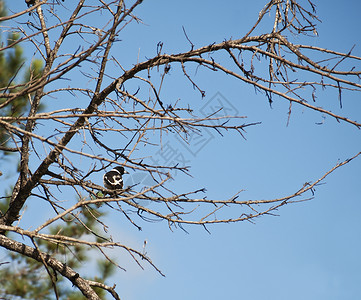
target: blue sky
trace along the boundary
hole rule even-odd
[[[146,250],[151,259],[166,274],[165,279],[146,265],[143,272],[126,254],[113,253],[128,271],[119,271],[114,279],[122,299],[130,300],[147,299],[253,299],[319,299],[359,299],[361,295],[361,217],[361,157],[328,176],[324,185],[317,186],[314,200],[287,205],[281,208],[277,217],[267,216],[255,220],[255,224],[245,222],[210,226],[211,235],[198,226],[185,226],[188,234],[179,229],[171,232],[166,223],[143,223],[141,232],[116,215],[111,214],[112,237],[141,250],[144,239],[148,241]],[[207,93],[203,100],[174,68],[162,89],[163,97],[173,102],[179,98],[192,104],[198,111],[215,96],[220,95],[234,106],[240,115],[247,116],[246,122],[263,122],[247,129],[246,140],[233,133],[221,137],[213,132],[209,143],[194,155],[173,138],[168,136],[171,145],[192,164],[192,179],[176,175],[174,185],[177,189],[206,187],[210,198],[228,198],[241,189],[240,199],[268,199],[293,193],[308,181],[315,181],[338,162],[349,158],[361,150],[361,130],[298,106],[294,106],[289,126],[287,122],[288,103],[276,97],[271,110],[265,95],[254,93],[254,89],[224,75],[200,71],[195,76],[196,81]],[[255,21],[265,1],[227,1],[227,5],[205,1],[183,1],[174,5],[164,1],[146,1],[134,12],[145,24],[132,24],[122,33],[120,47],[113,49],[127,67],[137,62],[138,53],[141,61],[155,55],[158,41],[163,41],[163,51],[177,53],[189,49],[189,45],[183,34],[182,25],[196,47],[230,38],[240,38]],[[354,54],[361,56],[360,33],[361,22],[359,15],[361,4],[357,1],[349,1],[343,6],[338,0],[317,3],[317,12],[322,22],[318,27],[319,37],[298,41],[345,52],[355,44]],[[343,110],[339,111],[337,93],[318,93],[319,106],[330,104],[331,109],[359,121],[361,116],[361,96],[355,93],[344,93]],[[61,104],[54,100],[54,108]],[[92,180],[100,182],[100,175]]]

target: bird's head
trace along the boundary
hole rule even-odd
[[[129,174],[129,172],[128,172],[123,168],[125,167],[119,166],[115,167],[114,170],[115,170],[121,174],[121,175],[125,174]]]

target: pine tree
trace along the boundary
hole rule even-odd
[[[42,61],[37,59],[33,60],[30,66],[26,67],[24,53],[23,49],[18,41],[19,37],[17,33],[12,31],[4,37],[0,35],[0,48],[7,47],[7,49],[0,51],[0,92],[15,93],[22,86],[39,75],[43,68]],[[22,115],[29,107],[29,99],[27,99],[33,95],[28,95],[28,97],[25,96],[19,97],[9,103],[6,98],[0,98],[0,116],[11,116],[16,117]],[[11,150],[14,145],[6,131],[3,127],[0,127],[0,149],[3,150],[0,155],[5,155],[11,153]],[[6,9],[4,3],[0,0],[0,17],[6,16]]]
[[[10,252],[6,258],[0,262],[0,298],[19,297],[26,299],[53,299],[54,291],[54,283],[56,282],[59,299],[83,299],[81,293],[72,291],[72,288],[61,283],[64,278],[55,276],[53,270],[45,270],[44,265],[38,262],[17,253]],[[0,34],[0,44],[1,48],[8,47],[6,50],[0,51],[0,89],[2,92],[15,93],[21,87],[41,74],[43,68],[42,61],[37,59],[33,60],[30,66],[26,67],[25,62],[24,51],[20,43],[16,43],[20,36],[14,32],[10,32],[7,36],[3,37]],[[67,264],[71,267],[80,267],[83,263],[87,263],[90,259],[89,255],[84,246],[64,247],[60,245],[44,241],[39,241],[38,246],[42,251],[46,252],[55,257],[67,257]],[[0,116],[20,116],[29,109],[29,96],[31,100],[32,95],[20,97],[8,103],[6,98],[0,98]],[[66,226],[54,226],[48,231],[52,234],[57,234],[60,230],[64,233],[65,231],[75,238],[83,237],[87,235],[84,227],[79,227],[73,222],[68,222]],[[14,142],[10,139],[5,128],[0,127],[0,149],[6,151],[1,151],[0,155],[7,155],[12,153],[11,149],[15,146]],[[99,278],[93,278],[96,280],[102,282],[114,272],[114,265],[105,260],[99,260],[97,263]],[[98,208],[89,206],[82,211],[83,221],[90,228],[94,227],[95,220],[92,215],[102,215]],[[10,195],[8,198],[0,200],[0,211],[5,211],[9,204]],[[6,16],[6,10],[3,1],[0,0],[0,17]],[[101,288],[96,291],[101,297],[106,293]],[[11,190],[9,186],[9,196],[12,189]]]
[[[6,299],[10,296],[20,297],[23,299],[54,299],[54,284],[56,284],[56,293],[59,299],[83,299],[82,294],[78,291],[74,290],[69,284],[66,284],[63,276],[56,276],[52,269],[45,270],[44,265],[30,258],[25,257],[20,254],[11,252],[7,258],[0,263],[0,296]],[[97,259],[95,267],[90,258],[90,254],[84,245],[65,246],[51,242],[39,241],[37,245],[44,252],[48,253],[50,256],[58,258],[66,262],[69,267],[77,269],[88,265],[97,269],[97,276],[94,278],[87,278],[87,279],[104,283],[115,271],[115,266],[105,259]],[[81,227],[72,221],[72,217],[64,217],[66,225],[53,226],[49,231],[50,234],[56,234],[60,232],[67,234],[75,239],[87,237],[90,241],[92,235],[87,232],[85,227]],[[89,228],[94,228],[96,221],[93,216],[101,217],[105,214],[101,212],[99,207],[93,206],[89,206],[82,209],[82,222]],[[95,289],[99,296],[103,299],[106,295],[104,289]],[[97,241],[101,241],[100,237]]]

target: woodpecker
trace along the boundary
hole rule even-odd
[[[104,186],[108,189],[114,190],[123,188],[123,182],[122,175],[125,174],[130,174],[121,166],[117,166],[110,171],[104,174],[103,179]]]

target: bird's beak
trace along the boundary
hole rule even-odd
[[[129,174],[129,172],[125,170],[124,169],[124,174]]]

